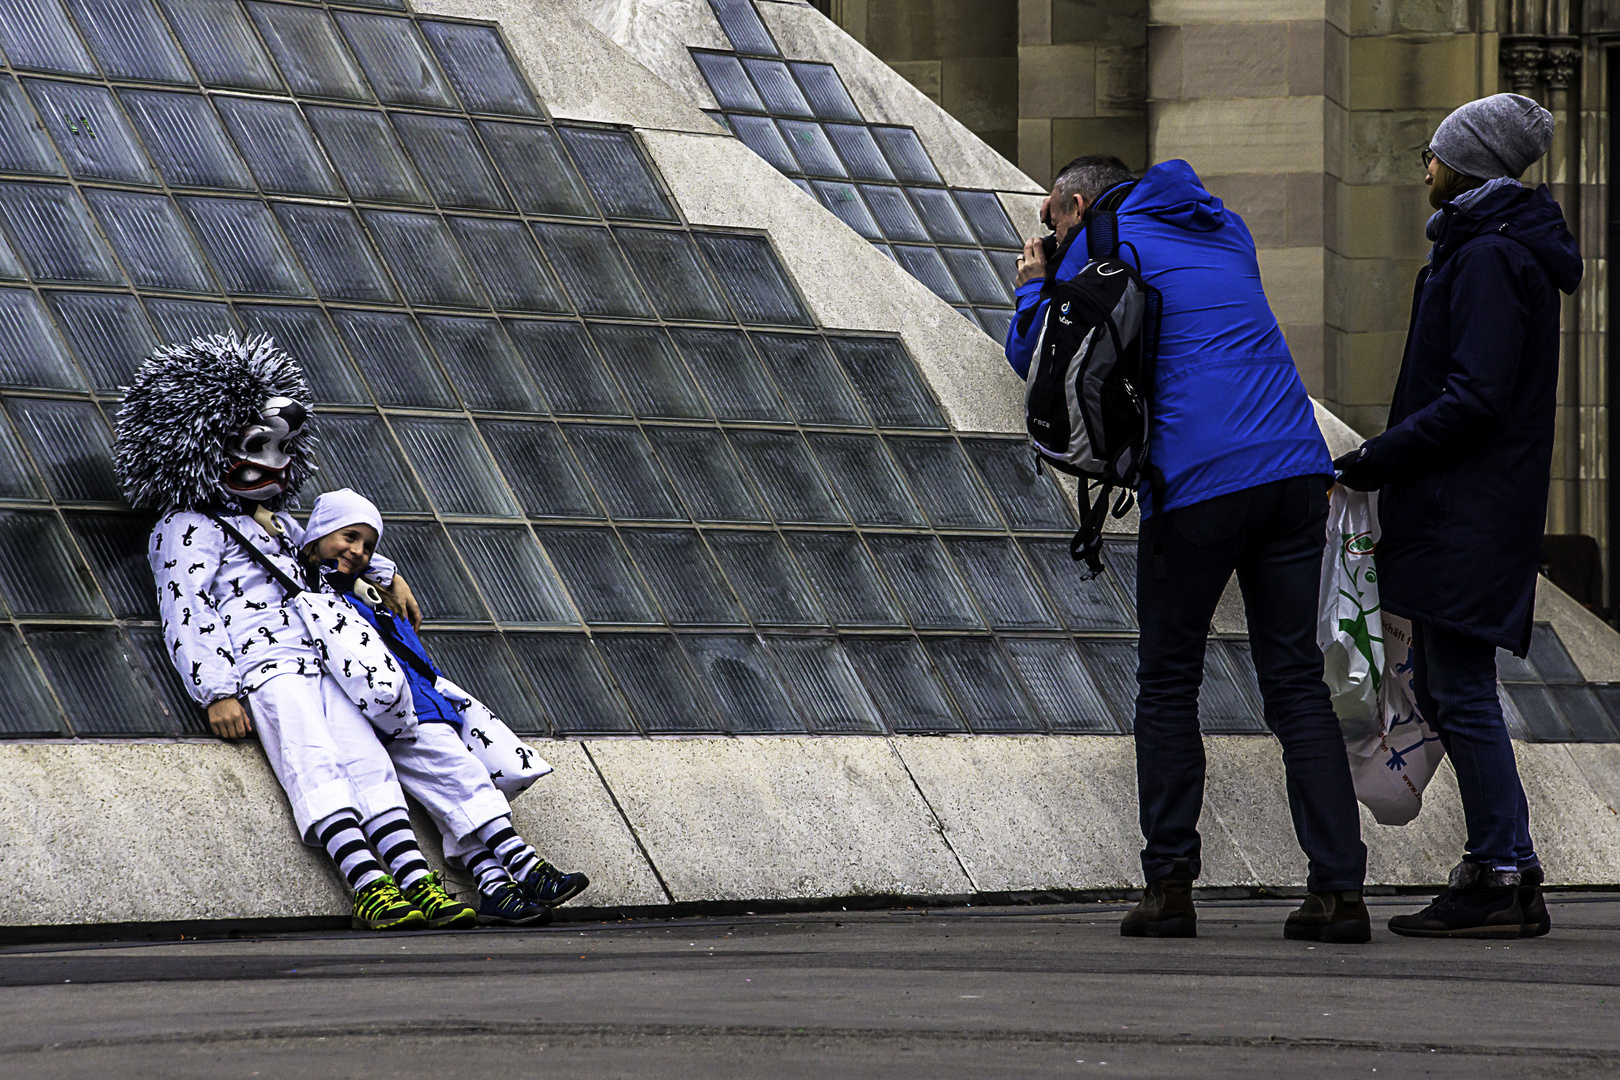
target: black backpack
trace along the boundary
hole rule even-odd
[[[1085,214],[1084,226],[1089,262],[1072,280],[1056,281],[1055,273],[1081,230],[1076,229],[1049,259],[1042,298],[1050,300],[1027,377],[1026,422],[1039,461],[1079,478],[1080,527],[1070,544],[1071,555],[1094,577],[1103,571],[1101,556],[1103,527],[1111,496],[1117,491],[1111,514],[1118,519],[1131,509],[1138,486],[1147,481],[1162,505],[1164,480],[1149,456],[1150,401],[1162,308],[1162,295],[1143,280],[1138,252],[1134,267],[1120,258],[1116,210],[1135,184],[1114,187]],[[1162,559],[1162,543],[1155,542],[1154,557]]]

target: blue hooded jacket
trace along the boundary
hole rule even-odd
[[[1119,237],[1139,252],[1144,279],[1163,293],[1163,313],[1152,410],[1151,455],[1166,479],[1165,510],[1172,510],[1260,484],[1305,475],[1332,475],[1332,461],[1314,417],[1314,410],[1263,291],[1253,239],[1240,217],[1205,189],[1189,163],[1178,159],[1156,165],[1145,173],[1117,211]],[[1018,308],[1006,341],[1007,359],[1022,378],[1027,375],[1046,310],[1038,280],[1017,289]],[[1070,246],[1056,276],[1062,281],[1076,276],[1088,261],[1083,234]],[[1139,493],[1144,518],[1154,511],[1147,487]],[[1122,247],[1121,258],[1131,261],[1130,250]]]

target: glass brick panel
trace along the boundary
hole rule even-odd
[[[800,171],[800,166],[776,125],[770,118],[757,116],[737,115],[729,117],[729,122],[738,137],[751,149],[774,167],[785,173],[796,173]]]
[[[122,90],[119,95],[141,133],[148,151],[168,184],[178,187],[202,187],[233,190],[252,190],[254,186],[246,168],[233,150],[219,121],[202,95],[155,91]]]
[[[1054,732],[1113,734],[1122,731],[1113,712],[1104,701],[1100,690],[1069,639],[1041,639],[1007,638],[1002,643],[1029,696],[1032,707]]]
[[[987,335],[999,343],[1003,343],[1007,340],[1014,313],[1010,310],[977,308],[974,312]]]
[[[277,91],[281,89],[280,80],[270,59],[262,47],[251,23],[236,0],[162,0],[163,7],[194,68],[205,85],[240,89]]]
[[[446,534],[443,526],[435,522],[405,522],[387,521],[385,527],[384,551],[396,561],[417,594],[425,620],[448,622],[487,622],[488,615]],[[449,666],[442,657],[436,657],[453,681],[459,682],[455,668]]]
[[[993,628],[1007,630],[1058,629],[1060,625],[1045,602],[1037,585],[1011,539],[1002,537],[981,539],[950,537],[945,542],[970,590]]]
[[[70,6],[81,29],[108,76],[117,79],[188,84],[193,79],[152,0],[70,0]]]
[[[890,436],[887,441],[932,522],[939,528],[1000,528],[1000,522],[994,509],[978,485],[972,465],[954,439],[941,438]]]
[[[709,0],[724,33],[738,51],[760,55],[777,55],[778,51],[757,12],[750,0]]]
[[[685,520],[684,516],[661,474],[644,435],[637,428],[628,426],[566,425],[564,429],[587,475],[611,517],[621,520]]]
[[[965,298],[954,278],[950,273],[938,249],[931,247],[918,247],[897,245],[892,249],[899,264],[939,297],[949,303],[962,304]]]
[[[822,338],[804,335],[759,334],[755,340],[790,407],[795,419],[803,425],[868,426],[868,421],[836,358]]]
[[[15,67],[93,76],[96,69],[73,27],[59,0],[0,0],[0,44]]]
[[[563,126],[558,131],[606,217],[677,222],[677,216],[666,200],[636,144],[634,136],[628,132],[578,128]]]
[[[714,95],[717,102],[723,109],[736,109],[763,112],[764,106],[743,68],[741,61],[733,55],[693,51],[692,56]]]
[[[335,16],[344,34],[380,99],[391,104],[451,109],[455,107],[450,91],[435,62],[410,19],[339,11]]]
[[[53,329],[44,308],[32,292],[19,289],[0,289],[0,385],[68,389],[82,389],[84,384]]]
[[[402,445],[412,460],[439,513],[517,516],[518,510],[470,421],[421,417],[394,417],[392,423]]]
[[[354,370],[324,314],[319,308],[246,305],[237,308],[249,332],[267,333],[299,363],[313,391],[316,402],[347,403],[370,403],[370,396]]]
[[[479,422],[479,427],[497,462],[508,477],[526,513],[538,517],[552,517],[598,519],[603,517],[561,433],[553,423],[533,421],[487,420]]]
[[[993,638],[968,638],[933,638],[926,642],[927,650],[971,729],[976,732],[1032,732],[1044,730],[1032,713]]]
[[[52,184],[0,183],[0,206],[16,250],[34,281],[97,284],[121,283],[123,276],[92,225],[90,217],[71,187]]]
[[[1539,683],[1542,679],[1528,658],[1519,658],[1499,647],[1496,652],[1496,660],[1498,679],[1503,682],[1518,682]]]
[[[49,293],[47,297],[81,362],[90,374],[93,384],[98,390],[112,391],[129,383],[142,360],[151,354],[157,345],[136,299],[125,294]]]
[[[49,140],[36,120],[33,110],[15,79],[10,74],[0,75],[0,170],[38,175],[61,176],[63,171]]]
[[[701,522],[766,522],[767,517],[744,481],[740,464],[718,430],[706,428],[649,427],[648,435],[659,457],[665,465],[694,520]]]
[[[1612,743],[1620,740],[1620,735],[1601,705],[1594,690],[1589,686],[1558,685],[1549,688],[1549,692],[1576,740],[1584,742]]]
[[[840,124],[827,124],[824,128],[846,166],[849,176],[859,180],[893,181],[895,177],[868,129],[862,125]]]
[[[139,672],[141,665],[127,639],[111,628],[89,628],[69,630],[33,630],[28,636],[76,732],[81,735],[161,735],[173,733],[172,722]]]
[[[826,734],[874,734],[883,732],[881,720],[845,651],[834,638],[773,637],[768,644],[787,686],[796,698],[813,731]]]
[[[500,219],[451,217],[448,222],[496,310],[565,313],[572,310],[556,278],[542,261],[533,237],[522,222]]]
[[[667,634],[598,636],[596,642],[644,730],[650,733],[716,732],[724,730],[706,698],[699,689],[675,638]]]
[[[637,414],[646,418],[708,418],[709,410],[694,386],[666,332],[655,326],[628,326],[612,324],[590,324],[590,332],[602,354],[606,357]]]
[[[451,679],[483,702],[516,732],[545,734],[549,729],[522,683],[522,678],[501,636],[495,633],[440,631],[421,635],[437,664],[450,675]]]
[[[690,236],[686,233],[668,230],[618,228],[614,233],[660,313],[668,321],[730,322],[730,311],[706,273]]]
[[[790,62],[790,67],[797,79],[816,116],[820,119],[858,121],[862,120],[861,113],[850,97],[835,68],[829,64],[802,62]]]
[[[157,619],[156,585],[147,560],[147,532],[146,519],[128,514],[69,512],[64,515],[71,530],[89,561],[115,616],[126,619]]]
[[[807,175],[844,179],[848,174],[821,125],[813,121],[787,120],[777,120],[783,138]]]
[[[85,194],[102,223],[105,234],[111,241],[134,283],[141,287],[203,293],[216,291],[203,258],[191,240],[188,229],[171,201],[162,195],[103,189],[86,189]]]
[[[1620,684],[1596,684],[1589,687],[1597,700],[1612,729],[1617,733],[1616,738],[1620,738]]]
[[[494,210],[511,210],[511,204],[501,187],[494,167],[481,148],[469,123],[459,118],[394,112],[393,121],[400,138],[439,205],[443,207]]]
[[[449,527],[453,540],[470,568],[498,622],[505,624],[542,625],[577,625],[578,621],[557,578],[532,535],[523,526],[454,525]]]
[[[906,183],[938,184],[943,183],[913,129],[902,127],[872,125],[871,132],[887,157],[898,179]]]
[[[783,733],[804,732],[806,728],[782,686],[771,658],[758,638],[732,635],[683,636],[682,642],[699,680],[733,733]]]
[[[716,558],[753,622],[759,625],[820,626],[826,622],[780,537],[772,531],[708,531],[705,536]]]
[[[468,111],[539,117],[540,111],[524,80],[507,54],[498,33],[493,27],[422,20],[418,24],[443,66],[448,77]]]
[[[246,7],[295,95],[366,101],[371,98],[359,69],[351,58],[327,12],[319,9],[250,0]]]
[[[1134,628],[1134,619],[1104,576],[1088,581],[1082,579],[1082,568],[1070,557],[1068,540],[1024,539],[1019,542],[1067,627],[1077,631],[1126,631]]]
[[[789,279],[766,238],[759,236],[699,232],[694,234],[744,325],[787,325],[812,326],[813,322],[799,300]]]
[[[1014,287],[1010,284],[1016,279],[1018,271],[1018,262],[1021,257],[1021,252],[1010,250],[990,250],[985,253],[993,268],[998,281],[1005,283],[1009,291]]]
[[[957,202],[973,229],[979,241],[987,247],[1021,248],[1022,243],[997,195],[988,191],[958,191],[952,192]]]
[[[620,534],[650,587],[666,621],[673,625],[741,625],[746,621],[732,599],[729,589],[696,532],[688,529],[672,530],[627,529]]]
[[[354,199],[427,206],[432,201],[384,116],[376,111],[329,107],[306,106],[305,114]]]
[[[103,616],[107,614],[94,588],[89,572],[80,563],[69,538],[54,513],[47,511],[0,510],[0,593],[12,614],[27,616]]]
[[[42,501],[46,500],[46,493],[10,423],[0,410],[0,498],[11,500]]]
[[[968,454],[977,466],[1011,527],[1020,530],[1073,530],[1075,526],[1065,495],[1046,469],[1037,470],[1031,445],[1024,439],[967,438],[962,440]]]
[[[10,627],[0,627],[0,733],[11,736],[44,736],[66,734],[58,708],[49,693],[44,679],[17,632]]]
[[[896,340],[884,338],[836,337],[828,339],[865,405],[880,426],[886,427],[946,429],[946,425],[938,407],[902,345]]]
[[[1550,688],[1542,685],[1520,684],[1508,684],[1505,691],[1528,727],[1536,742],[1568,742],[1575,741],[1574,733],[1555,703]]]
[[[722,420],[786,421],[788,417],[763,365],[743,334],[738,331],[676,328],[670,334],[685,358],[689,369],[712,407]]]
[[[407,302],[421,306],[483,307],[482,300],[471,279],[471,274],[444,222],[434,215],[392,211],[364,211],[365,220]]]
[[[385,405],[448,409],[457,409],[457,401],[425,346],[418,331],[407,316],[391,312],[348,310],[333,310],[332,316],[360,370],[364,373],[378,401]]]
[[[498,322],[490,318],[425,315],[419,318],[425,335],[469,407],[475,409],[534,413],[543,411],[538,395],[531,385],[515,352],[504,335]]]
[[[881,239],[883,234],[853,184],[834,181],[815,181],[812,188],[820,201],[846,224],[862,236],[871,240]]]
[[[150,688],[155,690],[159,702],[181,736],[210,736],[211,732],[208,726],[206,711],[192,700],[170,658],[171,654],[160,627],[129,626],[125,628],[125,634],[135,653],[145,663],[142,675]]]
[[[181,196],[180,201],[228,294],[313,297],[313,291],[294,261],[291,250],[279,232],[273,216],[265,205],[256,201]]]
[[[993,268],[983,252],[976,249],[944,248],[941,252],[969,302],[977,304],[1011,304],[1013,300],[1010,290]]]
[[[730,439],[774,519],[780,523],[845,523],[846,519],[835,503],[832,494],[817,468],[803,437],[793,433],[733,430]]]
[[[1552,627],[1545,624],[1537,624],[1533,629],[1529,653],[1529,658],[1544,681],[1550,684],[1584,682],[1585,678],[1573,661]]]
[[[871,696],[891,730],[902,733],[959,732],[966,729],[936,677],[928,656],[915,638],[850,638],[845,641],[847,652],[860,673]]]
[[[890,455],[876,435],[810,434],[809,440],[823,469],[844,505],[857,525],[923,525],[922,513],[909,493]]]
[[[1078,646],[1088,669],[1096,683],[1104,701],[1112,711],[1121,730],[1128,733],[1133,729],[1136,696],[1137,644],[1134,640],[1124,641],[1080,641]]]
[[[564,153],[556,132],[547,127],[531,124],[478,121],[476,126],[520,208],[527,213],[575,217],[595,217],[596,213],[582,180]]]
[[[628,411],[610,375],[604,370],[582,326],[574,322],[508,321],[505,326],[540,391],[555,413],[565,415],[629,416]]]
[[[92,402],[13,398],[6,403],[11,419],[25,442],[50,491],[58,501],[123,502],[122,492],[113,468],[109,435],[99,410]]]
[[[535,223],[532,227],[578,309],[588,315],[651,318],[651,309],[635,282],[627,263],[605,228],[585,226]]]
[[[845,628],[899,626],[903,620],[877,570],[876,565],[857,534],[850,532],[800,532],[786,534],[787,541],[821,605],[836,626]]]
[[[742,59],[742,64],[754,83],[765,106],[765,110],[773,115],[810,118],[814,114],[786,64],[782,60]]]
[[[883,573],[893,587],[912,625],[921,628],[944,629],[981,628],[983,623],[959,581],[940,542],[935,537],[897,534],[873,534],[866,538]]]
[[[1104,567],[1106,575],[1126,606],[1134,613],[1136,584],[1138,577],[1138,540],[1134,539],[1105,539],[1104,544]]]
[[[385,513],[426,511],[426,503],[397,450],[393,439],[379,417],[371,414],[349,415],[327,413],[316,417],[316,429],[320,442],[320,472],[316,474],[315,483],[300,493],[299,503],[309,508],[320,491],[349,487],[361,491]],[[389,533],[391,548],[396,530],[390,528]]]
[[[1249,694],[1228,660],[1223,642],[1212,641],[1207,643],[1204,666],[1204,679],[1199,695],[1200,729],[1207,733],[1232,733],[1263,732],[1267,729],[1255,710]]]
[[[948,190],[929,188],[909,188],[907,192],[930,237],[939,243],[973,244],[975,237]]]
[[[612,686],[602,663],[589,639],[579,634],[508,634],[507,639],[523,672],[540,700],[556,730],[572,734],[635,733],[635,728],[623,700]]]
[[[641,624],[657,622],[650,603],[615,535],[607,529],[573,528],[536,529],[542,543],[586,622],[592,624]]]

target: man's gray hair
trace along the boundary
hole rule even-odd
[[[1114,186],[1137,179],[1136,175],[1118,158],[1110,155],[1087,155],[1072,160],[1060,170],[1054,184],[1054,190],[1060,195],[1066,197],[1078,195],[1089,208],[1099,197]]]

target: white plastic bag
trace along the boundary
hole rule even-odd
[[[1415,818],[1422,808],[1422,794],[1445,754],[1438,737],[1421,716],[1413,687],[1414,673],[1411,624],[1405,619],[1385,612],[1382,616],[1385,664],[1380,693],[1381,733],[1372,739],[1346,740],[1357,798],[1368,807],[1381,825],[1405,825]]]

